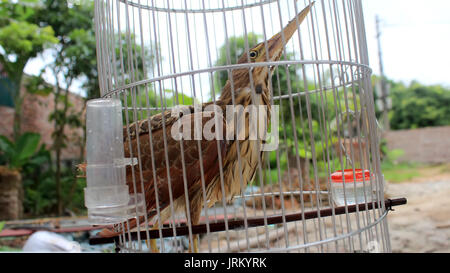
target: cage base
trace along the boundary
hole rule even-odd
[[[366,203],[368,204],[351,205],[346,207],[342,207],[323,209],[319,211],[314,211],[304,212],[282,215],[269,216],[265,218],[263,217],[259,217],[244,219],[225,219],[214,223],[195,225],[191,228],[193,234],[205,234],[209,225],[209,233],[225,231],[225,222],[227,222],[228,230],[233,230],[237,229],[258,227],[267,225],[278,224],[314,219],[321,217],[330,217],[334,215],[339,215],[377,209],[382,208],[384,204],[376,203]],[[117,242],[120,236],[110,237],[92,236],[89,240],[89,244],[92,245],[104,244]],[[389,199],[385,200],[384,205],[385,211],[392,211],[393,207],[407,204],[407,198],[399,198],[397,199]],[[142,239],[157,239],[161,238],[159,230],[141,230],[139,236]],[[183,225],[175,228],[176,236],[184,236],[189,235],[189,226]],[[161,229],[162,238],[174,236],[174,228],[169,227]],[[130,232],[131,240],[138,240],[138,232]],[[150,237],[151,238],[147,238],[147,231]]]

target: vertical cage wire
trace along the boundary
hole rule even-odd
[[[135,121],[150,121],[156,115],[180,105],[199,105],[209,102],[217,103],[222,88],[233,71],[239,69],[253,70],[258,67],[276,67],[270,80],[271,104],[279,106],[279,128],[271,128],[278,131],[279,145],[274,151],[267,151],[259,159],[254,178],[231,203],[221,200],[210,209],[203,203],[200,223],[207,225],[200,237],[199,246],[201,252],[351,252],[366,251],[372,247],[387,252],[391,251],[384,199],[384,182],[380,167],[379,136],[375,114],[362,6],[361,0],[317,0],[309,14],[285,47],[282,59],[278,62],[252,63],[236,65],[240,55],[277,33],[304,8],[312,3],[308,0],[218,0],[214,1],[196,0],[95,0],[95,17],[99,78],[102,97],[120,99],[123,105],[124,139],[131,157],[139,159],[136,168],[129,168],[129,185],[134,191],[156,181],[156,176],[146,180],[141,173],[144,164],[155,168],[154,154],[160,152],[152,143],[152,129],[148,133],[150,146],[141,146],[139,139],[135,142],[130,141],[134,134],[139,135]],[[175,201],[170,194],[170,217],[166,222],[153,226],[162,213],[157,200],[155,216],[136,217],[138,224],[132,231],[126,228],[130,220],[115,227],[122,232],[116,241],[122,252],[149,251],[149,239],[152,228],[158,231],[157,244],[161,252],[184,252],[195,235],[189,213],[177,213]],[[376,198],[363,203],[351,212],[347,203],[343,212],[337,213],[337,206],[333,201],[331,174],[344,169],[367,169],[371,175],[367,185],[376,193]],[[202,197],[206,198],[205,175],[201,166]],[[184,191],[188,189],[186,180],[190,170],[183,167]],[[223,231],[212,231],[212,225],[223,222]],[[344,195],[350,195],[349,183],[342,183]],[[223,166],[219,163],[220,182],[224,188]],[[143,154],[150,154],[152,159],[150,163],[141,161]],[[164,158],[168,161],[170,149],[164,144]],[[187,227],[187,234],[178,236],[179,227]],[[233,220],[243,220],[240,228],[233,227]],[[259,226],[253,228],[251,219],[261,219]],[[291,214],[296,214],[304,220],[290,221]],[[280,216],[278,224],[270,224],[275,216]],[[162,230],[173,232],[172,236],[165,237]],[[312,211],[317,217],[306,220]],[[238,183],[243,184],[242,175],[238,175]],[[237,164],[243,164],[238,152]],[[185,148],[180,141],[182,155]],[[162,130],[166,130],[164,117]]]

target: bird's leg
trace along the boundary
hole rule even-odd
[[[154,253],[159,253],[159,250],[157,246],[156,241],[158,239],[151,239],[150,242],[150,248],[153,254]]]
[[[203,204],[203,200],[201,196],[201,189],[196,189],[194,193],[190,202],[190,211],[191,221],[192,225],[197,225],[199,222]],[[190,240],[189,245],[189,250],[187,250],[191,253],[198,253],[199,251],[199,246],[198,248],[199,240],[199,235],[197,234],[193,234],[192,239],[192,243]],[[186,211],[186,217],[187,215],[187,209]]]
[[[199,236],[200,235],[197,234],[193,235],[193,241],[192,246],[190,242],[189,244],[189,253],[198,253],[199,251],[198,243],[199,241]]]
[[[193,234],[192,237],[192,242],[189,237],[189,245],[188,252],[191,253],[198,253],[198,236],[197,234]],[[193,222],[192,213],[192,207],[191,210],[191,220],[190,222],[193,226],[195,222],[194,220]],[[187,215],[187,208],[185,212],[186,213],[186,217]],[[187,221],[187,217],[186,218]]]
[[[156,241],[158,239],[150,239],[150,248],[153,254],[154,253],[159,253],[159,249],[158,249]],[[159,223],[160,222],[156,221],[151,230],[157,230],[159,227]]]

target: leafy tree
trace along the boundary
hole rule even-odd
[[[391,87],[392,109],[389,114],[391,127],[394,130],[422,128],[436,126],[445,126],[450,125],[450,90],[438,85],[430,86],[425,86],[413,81],[409,86],[399,83],[391,82]]]
[[[30,59],[35,57],[44,50],[53,44],[58,42],[54,35],[54,29],[50,26],[41,26],[35,22],[35,14],[44,8],[37,0],[19,0],[14,2],[7,0],[1,0],[0,5],[0,61],[11,82],[10,94],[13,99],[15,110],[13,132],[13,137],[17,140],[21,134],[21,110],[23,98],[20,92],[25,67]]]
[[[22,80],[23,69],[28,59],[36,56],[45,49],[54,56],[54,61],[44,68],[41,73],[47,72],[54,77],[55,86],[50,88],[43,80],[41,76],[31,77],[26,83],[26,89],[33,93],[43,95],[54,94],[54,108],[50,118],[54,124],[53,143],[54,161],[48,150],[43,149],[23,167],[24,181],[26,185],[26,207],[30,213],[50,213],[56,206],[58,214],[62,214],[64,207],[82,205],[82,190],[83,184],[76,179],[73,170],[62,163],[61,152],[66,146],[69,139],[65,132],[66,127],[79,127],[86,129],[82,118],[84,108],[79,112],[75,111],[69,97],[69,91],[75,80],[81,80],[86,91],[86,100],[100,97],[99,90],[96,51],[96,43],[93,23],[94,11],[93,1],[83,1],[82,5],[73,5],[64,0],[42,0],[20,1],[13,3],[4,0],[0,0],[0,45],[0,59],[6,71],[17,84],[13,85],[17,88]],[[132,60],[136,74],[129,77],[125,75],[125,83],[131,82],[132,78],[139,79],[148,77],[152,62],[153,55],[147,47],[143,48],[136,43],[133,36],[117,33],[115,37],[116,45],[116,55],[119,56],[119,47],[126,53],[129,47],[138,53],[144,52],[144,56],[139,55]],[[85,142],[84,135],[78,140],[80,148],[80,163],[83,159]],[[15,97],[16,102],[17,116],[20,118],[20,106],[21,98]],[[129,63],[127,54],[124,54],[123,64],[127,70]],[[122,64],[118,61],[116,64],[119,72]],[[144,74],[144,60],[147,70]],[[18,70],[21,74],[13,74]],[[18,125],[14,127],[20,128],[20,120]],[[42,164],[39,168],[37,163]]]
[[[39,25],[48,27],[53,29],[58,42],[51,50],[54,56],[54,61],[45,68],[52,73],[55,83],[55,87],[52,91],[54,98],[54,109],[50,116],[50,120],[54,122],[54,130],[52,136],[54,141],[52,148],[55,153],[56,168],[54,173],[55,177],[57,201],[57,210],[59,215],[63,214],[64,198],[62,192],[63,169],[61,155],[62,151],[66,146],[69,137],[65,134],[66,127],[78,128],[82,128],[81,112],[75,112],[69,99],[71,86],[75,80],[83,76],[92,76],[95,64],[95,37],[93,29],[93,2],[86,2],[81,5],[71,5],[65,0],[43,0],[42,4],[45,8],[39,11],[34,14],[34,19]],[[72,175],[71,183],[78,183],[74,175]],[[82,152],[80,148],[80,159],[82,159]]]
[[[96,44],[93,21],[94,13],[93,1],[84,1],[82,5],[71,5],[65,0],[42,0],[45,10],[34,15],[34,19],[42,26],[48,26],[53,29],[58,42],[52,49],[55,61],[45,68],[54,76],[55,87],[52,92],[54,96],[54,108],[49,120],[54,121],[53,144],[52,149],[55,153],[55,168],[54,172],[56,188],[57,210],[59,215],[63,213],[63,207],[71,203],[75,193],[80,188],[74,172],[67,172],[62,164],[61,153],[69,140],[65,132],[66,127],[81,128],[85,131],[85,126],[82,117],[84,108],[77,112],[69,100],[70,89],[75,80],[83,80],[83,87],[86,91],[86,100],[99,97],[99,88],[96,53]],[[128,60],[128,54],[124,55],[123,63],[119,62],[115,63],[119,72],[121,67],[132,64],[135,68],[135,75],[128,76],[124,74],[124,79],[127,84],[134,78],[141,79],[147,77],[144,72],[144,59],[146,63],[145,68],[151,67],[151,61],[152,55],[147,47],[143,48],[135,43],[134,35],[128,36],[119,33],[115,35],[116,47],[116,56],[119,56],[120,47],[125,53],[130,46],[135,52],[144,52],[144,56],[138,56],[132,60]],[[79,162],[83,161],[85,142],[84,135],[76,141],[79,143],[80,151]]]

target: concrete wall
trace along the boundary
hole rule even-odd
[[[388,147],[391,150],[396,149],[400,149],[405,152],[404,156],[399,161],[407,161],[425,163],[446,163],[450,162],[450,126],[445,127],[439,127],[410,130],[392,131],[384,134],[387,141]]]

